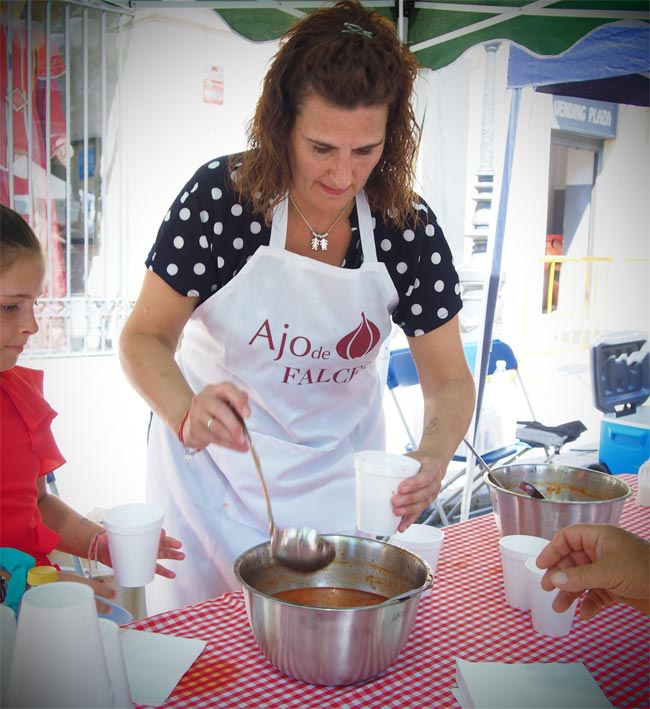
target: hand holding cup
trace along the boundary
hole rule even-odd
[[[184,555],[176,550],[182,545],[176,540],[166,536],[162,527],[164,512],[159,506],[145,503],[131,503],[111,508],[106,512],[103,522],[108,542],[110,564],[114,570],[116,584],[126,587],[137,587],[145,585],[153,580],[155,572],[172,579],[176,574],[156,562],[156,558],[166,558],[183,559]]]
[[[357,528],[364,532],[378,536],[390,536],[397,531],[401,518],[393,513],[391,499],[397,492],[397,488],[403,479],[416,475],[420,468],[420,462],[412,457],[375,450],[355,452],[354,459],[356,482],[356,518]]]

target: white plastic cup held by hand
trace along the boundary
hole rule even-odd
[[[151,582],[154,578],[160,538],[164,515],[163,509],[157,505],[145,503],[130,503],[111,508],[105,513],[103,524],[107,534],[112,566],[116,583],[124,587],[139,587]]]
[[[531,557],[536,557],[543,548],[548,544],[548,540],[538,537],[527,535],[507,535],[500,538],[499,543],[502,563],[504,587],[506,601],[511,607],[525,611],[530,610],[527,576],[524,562]]]
[[[545,591],[541,586],[541,581],[546,569],[539,569],[536,564],[536,557],[531,557],[525,563],[528,580],[528,588],[531,610],[531,620],[534,630],[539,633],[552,637],[561,637],[567,635],[570,631],[572,626],[577,602],[577,598],[566,612],[560,613],[553,610],[552,603],[559,591]]]
[[[80,708],[86,709],[114,707],[114,696],[107,668],[93,592],[88,585],[71,582],[56,582],[32,588],[23,595],[9,679],[8,707]]]
[[[420,462],[408,456],[376,450],[355,452],[354,458],[356,485],[356,522],[358,530],[377,536],[390,536],[396,532],[401,518],[393,513],[391,499],[396,492],[401,481],[416,474],[420,467]]]

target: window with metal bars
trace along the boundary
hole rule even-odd
[[[32,356],[51,356],[105,354],[117,350],[117,334],[132,305],[126,298],[121,274],[125,253],[122,214],[124,162],[120,150],[120,75],[124,14],[102,2],[16,0],[0,3],[0,79],[3,98],[0,119],[0,201],[16,209],[28,220],[42,242],[47,260],[46,285],[37,315],[40,329],[30,342]]]

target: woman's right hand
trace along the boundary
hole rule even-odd
[[[242,427],[233,409],[244,419],[250,415],[247,393],[227,381],[208,386],[192,398],[190,409],[182,427],[182,441],[187,448],[203,449],[209,444],[215,444],[235,450],[245,452],[248,448]]]

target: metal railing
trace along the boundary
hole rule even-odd
[[[121,272],[125,243],[123,230],[118,227],[119,217],[108,218],[108,204],[115,215],[122,211],[123,162],[119,148],[119,131],[115,129],[120,103],[124,8],[117,8],[107,3],[80,0],[38,1],[0,4],[0,50],[7,59],[0,67],[2,89],[0,171],[0,201],[19,211],[31,225],[43,245],[47,263],[44,298],[39,317],[41,331],[34,339],[31,351],[46,356],[115,352],[116,339],[111,333],[131,305],[125,300]]]
[[[531,276],[525,298],[531,303],[525,308],[528,315],[523,325],[529,342],[544,342],[547,349],[577,349],[589,347],[603,332],[630,327],[638,327],[649,309],[650,262],[649,258],[544,256],[541,260],[544,268],[543,289],[536,306],[534,284],[539,283]]]
[[[124,299],[78,296],[64,298],[44,298],[39,301],[36,314],[39,330],[30,340],[24,356],[40,358],[54,356],[86,356],[106,354],[116,352],[121,329],[133,307],[133,301]]]

